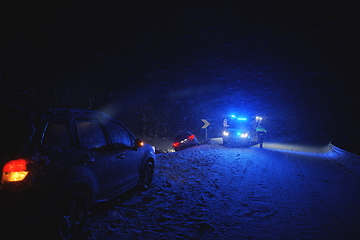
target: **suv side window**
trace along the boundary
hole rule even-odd
[[[105,136],[99,121],[97,120],[77,120],[76,123],[79,138],[81,147],[85,149],[92,149],[101,147],[107,145]]]
[[[69,125],[69,123],[65,121],[59,121],[55,122],[49,122],[46,127],[43,137],[42,142],[45,145],[50,147],[54,147],[62,149],[69,149],[73,147],[71,140],[71,133]]]
[[[112,143],[119,143],[124,145],[128,147],[132,147],[134,145],[132,139],[127,131],[120,125],[114,122],[107,122],[107,124],[110,136]]]

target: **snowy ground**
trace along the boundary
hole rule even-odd
[[[82,239],[356,239],[360,238],[360,230],[358,226],[360,219],[360,187],[358,179],[327,158],[322,149],[276,144],[267,144],[264,149],[253,147],[244,149],[223,147],[216,144],[207,144],[176,152],[158,154],[154,183],[151,189],[143,193],[134,191],[121,195],[117,201],[96,206],[95,210],[84,229]]]

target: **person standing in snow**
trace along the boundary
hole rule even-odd
[[[256,128],[256,130],[258,137],[258,143],[260,144],[260,148],[264,147],[263,146],[263,144],[264,136],[267,131],[260,123]]]

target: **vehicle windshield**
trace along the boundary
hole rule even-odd
[[[247,120],[230,119],[227,120],[227,126],[228,124],[227,128],[230,129],[235,129],[248,130],[250,127],[250,125]]]

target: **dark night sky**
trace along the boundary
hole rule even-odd
[[[26,102],[35,105],[43,105],[105,109],[149,119],[166,118],[170,123],[180,116],[179,127],[194,127],[194,119],[207,118],[212,119],[231,108],[240,108],[253,114],[264,114],[271,120],[278,132],[303,131],[303,127],[313,129],[321,126],[321,131],[337,130],[326,136],[342,144],[353,142],[351,135],[360,131],[349,127],[359,123],[354,117],[359,106],[359,94],[356,85],[359,75],[357,67],[359,50],[356,23],[358,19],[353,7],[345,2],[340,4],[316,1],[214,1],[159,1],[122,1],[122,5],[78,3],[47,3],[40,7],[33,4],[10,9],[7,15],[2,37],[1,90],[2,98]]]

